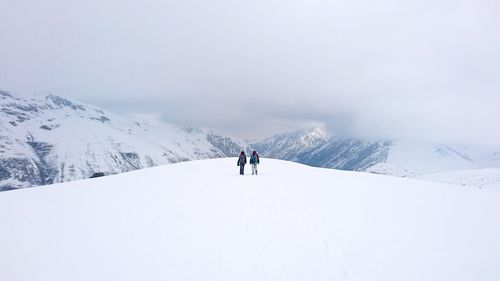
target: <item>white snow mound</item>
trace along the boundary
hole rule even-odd
[[[0,280],[62,280],[370,280],[471,280],[500,280],[500,192],[496,189],[465,189],[458,186],[370,174],[314,168],[284,161],[262,159],[258,176],[245,175],[239,176],[235,158],[179,163],[95,179],[0,193]]]

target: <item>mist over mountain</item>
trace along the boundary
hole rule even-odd
[[[244,138],[262,138],[281,132],[307,128],[319,123],[327,124],[336,133],[343,131],[350,137],[390,139],[404,138],[426,142],[455,142],[500,145],[500,131],[492,126],[492,120],[500,120],[500,78],[500,2],[491,0],[417,0],[400,2],[395,0],[361,1],[288,0],[222,1],[177,1],[145,0],[139,1],[99,0],[45,1],[0,1],[0,37],[4,43],[0,45],[0,88],[21,93],[52,93],[125,114],[161,114],[166,122],[179,125],[211,128],[224,134]]]

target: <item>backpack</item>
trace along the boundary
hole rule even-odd
[[[243,153],[243,155],[240,155],[238,159],[238,163],[237,161],[238,166],[246,164],[246,157]]]
[[[250,164],[259,164],[259,160],[258,155],[252,155],[250,159]]]

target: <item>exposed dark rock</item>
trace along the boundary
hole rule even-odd
[[[39,185],[43,184],[39,174],[38,167],[33,160],[26,158],[16,158],[12,157],[10,158],[6,158],[0,159],[0,181],[3,180],[14,179],[20,182],[30,183],[28,185]]]
[[[50,143],[31,141],[27,141],[27,144],[31,146],[39,159],[34,164],[37,165],[39,173],[40,181],[42,185],[54,183],[54,179],[57,173],[57,168],[49,164],[46,160],[46,158],[51,151],[53,147]]]
[[[46,125],[43,125],[39,127],[42,129],[47,130],[52,130],[52,128]]]
[[[80,110],[85,111],[85,107],[81,105],[75,104],[68,100],[54,95],[48,95],[46,98],[54,104],[60,107],[69,107],[73,109],[74,110]]]
[[[111,120],[107,117],[105,116],[101,116],[98,118],[91,118],[92,120],[96,120],[101,122],[103,123],[108,122],[108,124]]]
[[[48,130],[53,130],[59,127],[59,125],[57,124],[52,124],[50,125],[44,125],[40,126],[41,129]]]
[[[40,110],[38,106],[33,104],[23,105],[17,104],[13,104],[12,107],[19,110],[26,112],[33,113],[38,113]]]
[[[97,172],[95,173],[91,176],[89,177],[92,178],[103,177],[106,175],[102,172]]]
[[[125,166],[128,171],[135,170],[142,168],[140,161],[140,158],[138,154],[134,152],[129,152],[123,153],[125,152],[120,152],[121,157],[124,162],[121,163],[125,164]]]
[[[3,184],[5,185],[0,185],[0,191],[6,191],[18,189],[19,188],[9,184]]]
[[[10,108],[5,107],[1,109],[1,111],[9,115],[16,117],[18,119],[15,121],[19,122],[23,122],[30,119],[28,115],[24,113],[17,111],[13,110]]]

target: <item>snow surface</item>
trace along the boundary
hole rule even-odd
[[[424,175],[417,178],[428,180],[452,184],[464,186],[473,187],[492,189],[496,189],[500,190],[500,169],[474,169],[470,170],[451,171]]]
[[[458,186],[372,174],[315,168],[285,161],[262,159],[258,176],[239,176],[235,158],[186,162],[145,169],[112,176],[0,193],[0,280],[20,280],[284,280],[475,280],[500,280],[500,190],[465,189]]]
[[[414,176],[449,171],[454,171],[470,169],[495,168],[500,168],[500,147],[490,146],[457,145],[405,142],[399,141],[393,143],[384,164],[389,164],[396,167],[400,167],[400,171],[407,172],[402,174],[397,172],[390,175],[403,176]],[[370,169],[376,170],[376,166]]]

